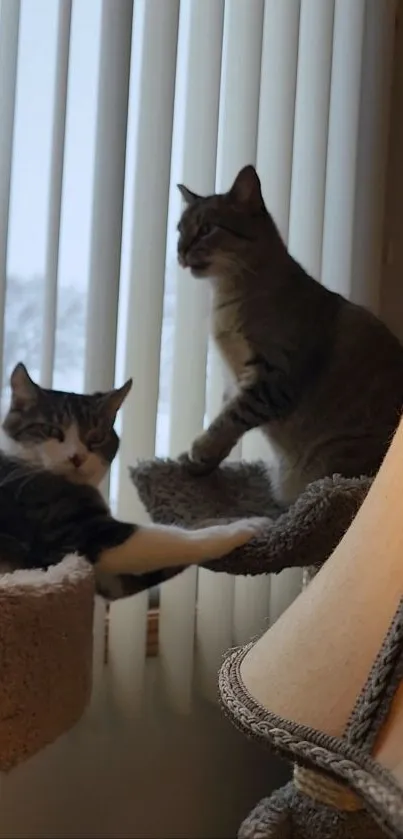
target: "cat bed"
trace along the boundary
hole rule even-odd
[[[346,531],[362,503],[372,483],[370,477],[344,478],[338,474],[310,484],[293,505],[284,512],[273,500],[267,466],[263,461],[227,463],[208,476],[198,477],[191,475],[183,463],[172,460],[157,459],[139,462],[130,472],[132,480],[146,509],[154,522],[192,527],[245,517],[263,517],[267,520],[259,536],[222,559],[206,564],[211,570],[240,575],[256,575],[266,573],[278,573],[289,567],[321,566]],[[182,569],[159,571],[135,582],[138,590],[173,576]]]
[[[92,673],[92,632],[94,593],[94,580],[92,568],[82,558],[70,556],[46,570],[21,570],[0,574],[0,771],[8,771],[37,752],[75,724],[81,716],[90,697]]]

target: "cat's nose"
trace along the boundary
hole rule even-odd
[[[85,458],[84,456],[77,453],[69,457],[69,461],[71,462],[74,467],[78,469],[84,462]]]

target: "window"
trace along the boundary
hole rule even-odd
[[[226,382],[208,338],[208,288],[188,279],[175,263],[176,225],[180,207],[177,181],[205,194],[228,187],[241,165],[256,161],[266,200],[293,254],[324,283],[373,306],[379,289],[384,179],[395,15],[394,2],[375,3],[314,0],[122,0],[2,0],[0,8],[0,101],[4,104],[0,129],[0,290],[6,290],[2,401],[4,409],[9,371],[18,360],[26,360],[32,375],[63,389],[106,389],[133,374],[134,388],[118,424],[122,435],[120,463],[126,465],[139,456],[176,455],[187,447],[208,416],[217,412]],[[216,671],[224,650],[253,636],[293,598],[299,580],[286,575],[274,580],[242,580],[191,569],[160,590],[160,650],[176,704],[186,706],[190,696],[196,648],[206,692],[214,692]],[[136,691],[142,672],[149,597],[142,595],[111,608],[109,654],[129,693]],[[116,463],[110,480],[111,504],[118,515],[139,520],[143,514],[124,470]],[[99,606],[96,622],[97,658],[104,661],[105,614]],[[255,457],[266,454],[257,433],[242,443],[242,456]],[[155,612],[148,622],[155,628]]]

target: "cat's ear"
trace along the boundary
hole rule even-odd
[[[33,403],[37,400],[40,389],[36,383],[31,379],[25,366],[23,363],[18,363],[12,372],[10,377],[10,381],[12,404],[13,408],[20,408]]]
[[[252,165],[247,165],[239,172],[228,194],[235,203],[247,205],[253,211],[259,211],[265,208],[264,201],[262,195],[260,180],[255,169]]]
[[[106,394],[103,399],[103,406],[102,404],[103,412],[113,421],[117,413],[131,389],[133,382],[131,378],[121,387],[113,390]]]
[[[200,200],[200,196],[193,192],[184,185],[182,184],[177,184],[177,187],[187,205],[193,205],[196,201]]]

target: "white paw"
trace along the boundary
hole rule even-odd
[[[266,519],[262,518],[251,518],[247,519],[242,519],[228,524],[216,526],[206,529],[205,534],[206,539],[205,548],[208,552],[209,556],[205,558],[214,559],[218,559],[247,543],[259,534],[266,523]]]
[[[257,536],[263,529],[267,522],[265,518],[252,517],[245,519],[241,519],[230,524],[227,527],[231,529],[231,537],[234,542],[234,547],[238,547],[248,542]]]

